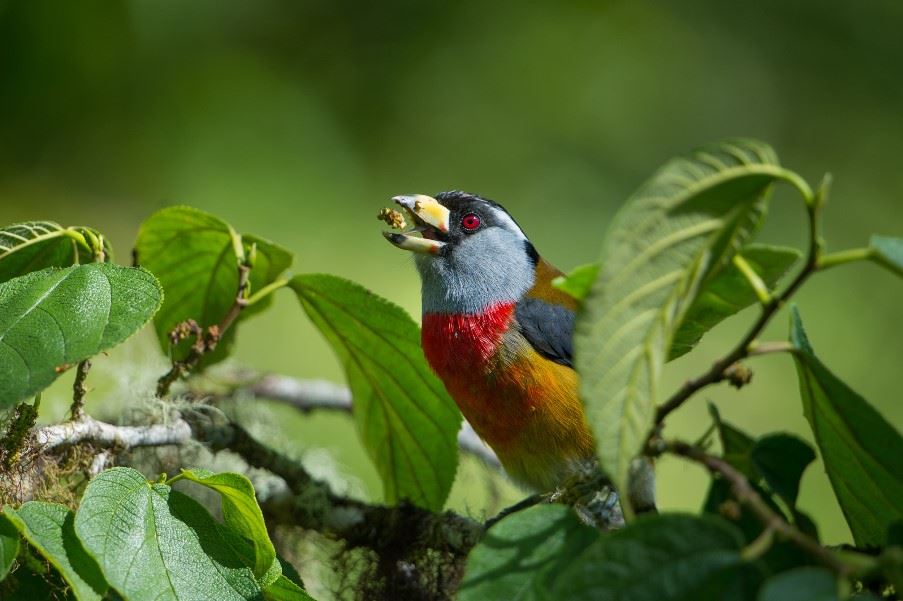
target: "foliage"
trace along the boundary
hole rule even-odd
[[[421,351],[418,327],[403,310],[353,283],[330,275],[300,275],[289,282],[309,317],[328,340],[343,363],[355,403],[355,418],[363,442],[377,467],[385,487],[386,500],[393,503],[406,499],[437,511],[441,509],[450,490],[457,466],[457,433],[462,418],[437,377],[431,373]]]
[[[857,589],[882,595],[902,585],[903,439],[895,428],[816,357],[794,306],[789,341],[759,342],[764,327],[812,274],[867,259],[903,275],[902,239],[875,236],[868,246],[827,255],[818,228],[828,186],[813,191],[801,177],[780,166],[773,151],[760,141],[734,140],[707,147],[667,163],[626,202],[603,240],[601,261],[584,265],[555,284],[581,301],[575,344],[582,393],[603,469],[623,491],[634,459],[668,454],[701,464],[713,475],[708,499],[699,514],[630,515],[625,528],[607,533],[583,523],[588,514],[546,502],[514,512],[488,527],[442,510],[457,472],[460,414],[422,356],[417,325],[402,309],[350,281],[324,274],[285,275],[294,257],[276,243],[238,231],[219,217],[187,207],[167,207],[147,219],[137,237],[134,268],[114,265],[105,236],[90,228],[31,222],[0,229],[0,408],[16,411],[2,440],[7,465],[28,456],[27,469],[8,470],[8,480],[34,493],[63,448],[84,446],[94,459],[127,447],[139,431],[152,434],[150,446],[200,440],[213,451],[228,450],[285,481],[280,495],[257,489],[244,474],[195,468],[150,480],[132,466],[90,470],[90,482],[63,482],[81,494],[73,508],[37,499],[8,503],[0,516],[0,593],[79,599],[311,599],[269,534],[279,522],[321,530],[377,556],[372,571],[385,598],[404,598],[416,589],[422,598],[499,599],[838,599]],[[267,308],[282,287],[294,293],[304,313],[330,344],[345,370],[360,440],[383,482],[385,507],[342,497],[211,406],[222,389],[169,391],[179,381],[229,356],[238,327]],[[754,436],[723,420],[712,404],[710,429],[694,444],[665,437],[666,419],[707,386],[726,380],[739,387],[750,383],[743,361],[769,352],[790,355],[797,366],[803,408],[818,449],[783,431]],[[157,340],[173,364],[156,389],[160,401],[180,399],[170,423],[118,428],[81,414],[90,358],[121,343],[152,318]],[[668,395],[661,385],[664,363],[691,351],[716,324],[755,304],[761,311],[748,333],[705,372]],[[751,242],[766,214],[768,194],[781,181],[799,191],[808,218],[809,244],[800,268],[778,289],[803,252]],[[820,545],[817,527],[799,504],[800,481],[814,461],[823,464],[856,544],[840,550]],[[72,418],[52,434],[33,427],[41,391],[77,363]],[[219,511],[212,511],[189,495],[204,492],[219,496]],[[441,566],[426,575],[423,565]]]
[[[60,269],[52,268],[27,274],[0,284],[0,338],[4,343],[0,351],[0,408],[7,407],[44,389],[60,374],[82,360],[89,358],[122,342],[147,322],[160,306],[162,290],[154,277],[146,270],[121,267],[107,264],[89,264]]]
[[[584,302],[584,310],[575,329],[576,368],[581,375],[581,390],[590,424],[596,437],[601,465],[621,488],[626,485],[630,462],[641,450],[653,422],[653,408],[663,398],[658,389],[662,370],[677,330],[705,284],[722,271],[742,244],[753,234],[765,208],[764,199],[773,181],[787,178],[770,148],[757,142],[737,141],[697,151],[689,157],[676,159],[664,166],[629,199],[611,224],[603,246],[600,272]]]

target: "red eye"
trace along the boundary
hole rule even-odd
[[[481,223],[480,217],[477,214],[471,213],[464,216],[461,222],[462,226],[465,230],[470,232],[474,231],[480,227]]]

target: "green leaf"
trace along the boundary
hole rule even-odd
[[[442,384],[431,372],[422,352],[418,326],[404,310],[354,283],[330,275],[301,275],[293,278],[290,283],[309,317],[327,339],[343,364],[354,401],[354,417],[365,447],[376,466],[382,480],[386,501],[393,503],[405,498],[428,509],[439,510],[445,502],[456,472],[458,456],[456,437],[461,421],[460,414]]]
[[[803,473],[808,465],[814,461],[816,457],[814,452],[808,444],[796,437],[788,434],[779,433],[765,436],[757,440],[751,452],[752,461],[757,470],[764,478],[769,487],[787,503],[790,508],[795,508],[799,490],[799,484]]]
[[[74,532],[74,514],[66,506],[38,501],[32,501],[24,504],[17,510],[9,506],[4,507],[3,512],[32,546],[57,569],[68,584],[79,601],[98,600],[104,596],[109,587],[95,561],[88,554]]]
[[[459,596],[460,601],[506,601],[512,599],[530,601],[566,599],[572,601],[605,599],[634,600],[685,600],[731,598],[725,591],[752,588],[741,571],[745,568],[739,552],[744,542],[737,529],[721,519],[709,516],[699,517],[676,514],[640,517],[626,529],[603,535],[579,522],[568,508],[557,506],[538,506],[510,516],[488,531],[469,556]]]
[[[805,333],[798,311],[792,307],[790,340],[797,350],[794,355],[799,378],[804,414],[812,429],[831,484],[858,546],[884,546],[889,525],[903,518],[903,475],[899,462],[903,454],[903,438],[869,403],[830,372],[815,355]]]
[[[249,564],[258,580],[263,578],[274,565],[279,566],[274,548],[268,534],[262,512],[257,502],[253,485],[244,475],[233,473],[214,474],[208,470],[182,470],[182,476],[186,479],[212,489],[221,495],[222,514],[225,525],[249,541],[253,546],[252,560]],[[276,576],[281,575],[281,568],[276,572]]]
[[[700,285],[720,269],[753,232],[764,211],[764,198],[773,180],[786,176],[769,146],[753,141],[737,141],[697,151],[689,157],[674,159],[663,167],[630,198],[609,226],[600,261],[604,267],[586,299],[575,331],[575,357],[581,383],[580,390],[597,443],[602,466],[620,488],[625,489],[630,462],[639,452],[651,428],[655,404],[660,400],[660,378],[675,332],[699,293]]]
[[[0,513],[0,583],[4,580],[9,572],[19,552],[20,540],[19,533],[7,517]]]
[[[98,562],[109,584],[126,598],[136,601],[164,598],[174,600],[216,599],[222,601],[260,598],[261,591],[251,570],[243,564],[220,534],[218,525],[202,505],[166,485],[148,483],[140,473],[130,468],[113,468],[100,474],[88,484],[75,519],[75,531],[87,550]]]
[[[154,276],[145,270],[98,263],[59,269],[48,269],[15,278],[0,285],[0,410],[36,394],[48,386],[64,371],[78,362],[119,344],[141,328],[159,308],[162,298],[162,291]]]
[[[314,599],[302,588],[282,574],[278,579],[271,585],[264,590],[264,596],[267,601],[314,601]]]
[[[570,508],[560,505],[538,505],[507,517],[491,528],[468,556],[464,576],[458,597],[458,601],[488,601],[501,600],[536,601],[555,598],[549,595],[559,573],[582,552],[600,537],[599,532],[586,526],[577,519]]]
[[[722,455],[725,460],[753,481],[757,481],[760,477],[752,461],[751,453],[756,441],[745,433],[728,423],[723,421],[717,408],[712,402],[708,403],[709,412],[716,426],[722,448]]]
[[[758,575],[744,563],[740,554],[743,542],[740,532],[728,522],[716,517],[666,514],[639,518],[629,527],[599,539],[578,557],[573,559],[559,574],[551,598],[574,601],[616,598],[624,600],[693,601],[700,599],[747,599],[757,583]]]
[[[166,294],[166,300],[153,322],[163,352],[170,352],[169,334],[175,326],[191,318],[204,328],[217,324],[227,315],[237,296],[239,279],[239,266],[250,254],[251,243],[257,245],[255,262],[249,276],[250,294],[275,281],[291,264],[292,254],[271,242],[252,236],[242,237],[227,223],[208,213],[186,206],[166,207],[149,218],[141,225],[135,247],[136,261],[154,273],[162,284]],[[235,327],[226,332],[214,351],[204,357],[203,365],[207,366],[226,358],[234,341]],[[173,351],[173,359],[183,359],[192,345],[192,340],[184,340]],[[264,309],[269,301],[264,301],[262,305],[251,307],[239,316],[240,321]]]
[[[578,266],[569,273],[563,276],[556,277],[552,282],[553,287],[566,293],[578,300],[582,301],[588,294],[592,285],[597,278],[601,267],[600,263],[591,263]]]
[[[903,238],[897,238],[878,236],[873,236],[870,241],[870,247],[872,251],[870,256],[871,260],[894,272],[898,275],[903,276]]]
[[[694,348],[704,334],[725,319],[758,302],[755,292],[739,269],[732,264],[728,264],[710,281],[705,284],[679,326],[672,343],[669,360],[680,357]],[[769,288],[773,288],[783,276],[802,256],[798,250],[793,248],[756,244],[750,244],[742,249],[739,253],[760,277]],[[554,279],[551,285],[581,301],[586,297],[602,266],[598,262],[577,267],[571,273]]]
[[[758,596],[758,601],[837,601],[839,597],[837,582],[834,575],[829,570],[819,567],[800,567],[777,575],[767,580],[764,584]]]
[[[673,360],[693,349],[705,333],[725,319],[745,308],[758,302],[758,298],[742,273],[733,264],[729,264],[710,281],[704,285],[701,292],[691,306],[676,332],[671,348],[669,360]],[[773,289],[780,279],[802,256],[798,250],[792,248],[752,244],[742,249],[739,253],[760,277],[769,289]]]
[[[25,274],[51,267],[68,267],[75,264],[94,262],[97,248],[103,249],[106,261],[111,261],[112,250],[106,239],[95,230],[84,227],[74,227],[64,228],[56,223],[48,221],[34,221],[15,224],[0,229],[0,283]]]

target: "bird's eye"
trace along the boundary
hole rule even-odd
[[[481,219],[478,215],[474,213],[466,214],[462,219],[461,224],[465,231],[472,232],[476,230],[480,227],[481,223]]]

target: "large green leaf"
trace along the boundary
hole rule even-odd
[[[706,332],[728,317],[758,302],[755,292],[738,268],[731,264],[722,269],[711,281],[706,283],[681,322],[672,342],[669,359],[674,359],[692,350]],[[742,249],[739,253],[759,276],[768,288],[772,289],[780,279],[801,257],[801,252],[792,248],[752,244]]]
[[[711,516],[667,515],[642,517],[626,529],[603,536],[579,522],[568,508],[557,506],[537,506],[507,518],[489,530],[469,556],[459,597],[460,601],[530,601],[619,599],[623,601],[640,600],[686,600],[747,597],[755,582],[748,582],[742,571],[746,569],[739,552],[744,542],[740,533],[727,522]]]
[[[9,572],[19,552],[19,541],[20,537],[18,532],[11,522],[0,512],[0,583],[4,580],[6,576]]]
[[[758,301],[756,294],[736,265],[728,264],[704,285],[679,326],[672,343],[669,360],[673,360],[692,350],[706,332],[725,319]],[[767,287],[773,288],[781,278],[802,256],[798,250],[793,248],[756,244],[750,244],[738,252],[759,276]],[[565,276],[560,276],[553,281],[553,286],[581,301],[586,297],[602,266],[595,263],[579,266]]]
[[[182,477],[218,492],[221,496],[222,514],[225,525],[249,541],[253,547],[251,566],[257,579],[263,578],[274,566],[279,566],[274,548],[268,534],[262,512],[257,502],[253,486],[246,476],[234,473],[223,473],[215,474],[207,469],[182,470]],[[282,573],[280,567],[275,573],[274,578]]]
[[[343,364],[354,401],[355,421],[365,446],[381,477],[387,502],[393,503],[405,498],[429,509],[438,510],[443,506],[455,476],[458,456],[456,438],[461,419],[459,412],[440,381],[431,372],[421,350],[419,330],[416,324],[403,310],[354,283],[330,275],[303,275],[292,278],[290,286],[295,290],[304,309],[329,342]]]
[[[31,273],[0,284],[0,410],[45,389],[61,373],[78,362],[119,344],[143,326],[155,313],[162,301],[162,290],[154,277],[147,270],[97,263],[61,269],[53,268]]]
[[[112,250],[107,240],[94,229],[83,227],[74,227],[64,228],[56,223],[48,221],[35,221],[15,224],[0,229],[0,283],[27,273],[51,267],[66,267],[76,264],[93,262],[99,250],[102,250],[106,261],[111,260]]]
[[[220,527],[200,504],[166,485],[148,483],[140,473],[130,468],[114,468],[99,475],[88,484],[75,519],[75,531],[87,550],[98,562],[108,582],[123,596],[133,601],[168,599],[173,601],[206,599],[227,600],[260,599],[262,593],[251,569],[244,565],[220,534]]]
[[[220,323],[236,300],[239,280],[239,264],[248,258],[252,244],[256,244],[256,256],[249,280],[251,294],[274,281],[292,264],[292,254],[274,243],[252,236],[240,236],[229,224],[210,214],[190,207],[172,206],[161,210],[147,219],[140,228],[135,247],[136,261],[154,273],[162,284],[167,298],[153,322],[163,352],[170,350],[169,332],[178,324],[191,318],[204,328]],[[234,340],[235,327],[226,332],[214,352],[204,357],[204,364],[209,365],[226,357]],[[174,359],[183,359],[193,341],[185,339],[173,350]],[[239,319],[245,319],[263,308],[269,300],[243,311]]]
[[[870,241],[871,254],[870,259],[903,277],[903,238],[896,238],[880,236],[873,236]]]
[[[803,473],[810,463],[814,461],[816,457],[814,452],[808,444],[793,435],[781,433],[764,436],[759,439],[751,451],[751,457],[753,464],[765,480],[769,487],[787,503],[790,508],[795,508],[799,490],[800,481]]]
[[[758,596],[758,601],[837,601],[839,597],[837,581],[833,573],[822,567],[801,567],[778,574],[765,582]]]
[[[583,305],[575,333],[576,366],[581,378],[581,391],[603,468],[624,490],[631,460],[638,454],[651,428],[655,404],[660,400],[659,381],[675,333],[706,279],[712,279],[754,230],[764,210],[764,198],[771,182],[785,175],[769,146],[753,141],[738,141],[698,151],[690,156],[673,160],[664,166],[631,197],[612,222],[603,247],[601,262],[604,266]]]
[[[558,575],[552,598],[574,601],[605,599],[664,601],[695,601],[701,599],[742,599],[750,597],[758,579],[756,571],[742,561],[740,552],[744,540],[736,528],[724,520],[710,516],[696,516],[673,514],[640,518],[630,527],[599,539],[565,567]]]
[[[900,467],[900,459],[903,455],[903,437],[863,398],[851,389],[826,368],[815,355],[804,330],[798,311],[793,307],[790,338],[796,349],[795,357],[805,417],[811,426],[831,484],[858,546],[881,546],[885,544],[889,525],[903,518],[903,471]]]
[[[18,510],[6,505],[3,509],[4,513],[29,543],[56,568],[72,589],[75,596],[79,601],[90,601],[102,599],[109,587],[96,562],[85,550],[75,533],[74,526],[74,514],[67,507],[57,504],[38,501],[24,503]]]
[[[458,601],[535,601],[551,599],[551,590],[559,573],[584,550],[600,537],[600,532],[586,526],[577,519],[570,508],[562,505],[538,505],[507,517],[491,528],[468,556],[464,577],[458,596]]]

